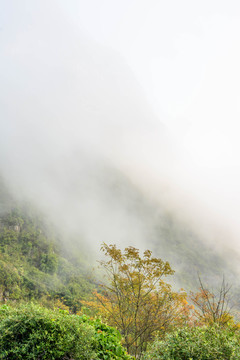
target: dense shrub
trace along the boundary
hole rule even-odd
[[[211,327],[197,328],[190,328],[180,329],[171,334],[168,334],[164,340],[160,341],[155,341],[143,358],[146,360],[195,360],[236,360],[240,359],[240,342],[239,335],[230,329],[223,329],[216,326]]]
[[[130,359],[120,344],[120,338],[118,332],[114,329],[102,324],[100,320],[90,320],[87,316],[69,315],[67,311],[61,310],[51,310],[35,305],[32,304],[28,305],[22,305],[15,308],[10,306],[4,305],[0,307],[0,359],[17,360],[65,360],[70,359],[79,360],[102,359],[106,360],[115,359]]]
[[[126,350],[121,344],[121,336],[118,330],[112,327],[102,323],[99,319],[91,320],[88,317],[84,316],[81,318],[85,318],[88,324],[94,326],[95,331],[96,349],[97,359],[112,360],[114,359],[119,360],[129,360],[134,358],[127,354]]]
[[[81,323],[76,316],[70,316],[63,312],[56,311],[45,309],[36,305],[26,305],[16,308],[2,306],[0,309],[0,359],[6,359],[17,360],[24,359],[59,360],[64,358],[68,359],[72,358],[85,360],[94,358],[94,354],[93,350],[95,346],[94,333],[94,329],[89,325]]]

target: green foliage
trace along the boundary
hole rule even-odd
[[[96,349],[97,357],[98,359],[111,360],[115,359],[118,360],[129,360],[134,358],[128,355],[125,349],[121,344],[121,336],[118,330],[103,323],[98,319],[90,320],[90,318],[84,315],[82,316],[82,320],[93,326],[95,330]]]
[[[44,272],[52,274],[56,273],[56,272],[58,268],[58,256],[55,254],[52,253],[48,254],[44,254],[41,256],[41,260],[40,269]]]
[[[94,328],[87,324],[83,324],[77,316],[71,316],[62,311],[60,312],[42,308],[36,305],[23,305],[18,308],[14,308],[3,305],[0,309],[0,359],[21,360],[19,359],[33,360],[38,359],[46,360],[74,359],[85,360],[94,358],[95,339],[94,338]]]
[[[15,268],[13,264],[0,260],[0,287],[2,299],[5,300],[10,297],[15,299],[19,299],[21,296],[21,291],[22,279],[17,269]]]
[[[28,206],[25,205],[21,207],[15,207],[0,216],[0,301],[13,300],[40,300],[48,298],[51,303],[58,299],[67,306],[74,312],[80,311],[81,305],[81,300],[90,294],[94,287],[93,281],[86,276],[86,268],[84,269],[83,261],[76,250],[74,259],[70,251],[63,251],[61,247],[61,242],[55,230],[47,224],[44,218]]]
[[[23,360],[34,360],[38,359],[45,360],[61,360],[65,359],[84,360],[96,359],[103,360],[128,360],[132,359],[121,345],[121,337],[117,330],[104,324],[98,319],[92,320],[86,316],[71,315],[65,310],[51,310],[32,304],[27,305],[22,305],[15,308],[10,306],[4,305],[0,307],[0,359]]]
[[[236,360],[240,359],[240,339],[239,334],[230,329],[224,329],[217,326],[208,327],[184,328],[167,335],[164,340],[156,340],[145,355],[144,359],[147,360],[221,360]]]

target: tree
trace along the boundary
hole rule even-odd
[[[173,292],[170,285],[163,280],[164,277],[174,273],[169,264],[158,258],[153,257],[151,251],[147,250],[143,253],[143,257],[140,257],[139,250],[131,246],[126,248],[122,251],[114,245],[108,245],[104,243],[101,249],[109,259],[99,262],[106,272],[108,283],[102,286],[102,293],[95,293],[99,304],[98,307],[107,320],[109,324],[118,328],[122,334],[128,352],[140,358],[143,351],[145,351],[147,343],[152,340],[156,332],[163,333],[167,331],[177,319],[181,320],[183,301],[186,297],[185,293],[177,293]]]
[[[208,288],[204,286],[202,281],[200,277],[198,277],[200,286],[199,292],[191,294],[191,299],[195,307],[194,315],[197,320],[197,324],[200,325],[217,323],[221,326],[224,326],[230,323],[234,325],[234,320],[231,314],[230,301],[229,292],[231,287],[226,283],[224,277],[223,279],[220,288],[218,292],[210,292]]]

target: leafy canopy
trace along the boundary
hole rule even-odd
[[[180,318],[183,302],[185,298],[185,294],[178,294],[172,291],[171,286],[163,280],[163,278],[174,273],[169,264],[161,259],[152,256],[152,252],[149,250],[144,251],[142,258],[138,249],[130,246],[126,248],[122,251],[114,245],[108,245],[104,243],[101,249],[107,258],[99,263],[105,270],[107,278],[107,283],[102,286],[102,293],[95,293],[98,302],[87,302],[86,304],[97,308],[110,325],[115,326],[119,329],[123,336],[124,340],[124,344],[130,353],[140,358],[148,343],[156,332],[166,332],[172,325],[175,320]]]

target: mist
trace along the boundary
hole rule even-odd
[[[100,4],[96,1],[73,1],[67,4],[62,1],[3,1],[1,5],[0,26],[0,172],[18,199],[28,199],[44,211],[66,236],[78,238],[80,242],[97,252],[102,242],[149,247],[150,223],[131,206],[138,203],[138,196],[121,185],[125,182],[157,207],[171,211],[188,223],[208,241],[222,248],[227,238],[227,246],[238,251],[240,228],[238,217],[240,209],[239,123],[239,52],[240,10],[238,2],[202,2],[201,7],[188,2],[170,1],[168,5],[153,1],[105,1]]]

